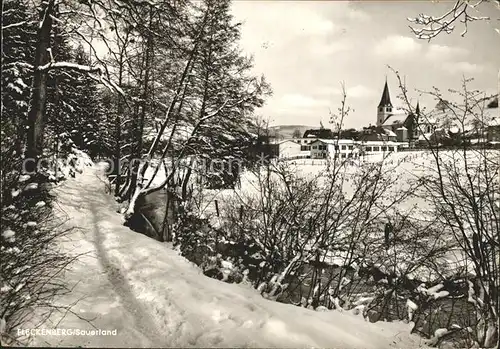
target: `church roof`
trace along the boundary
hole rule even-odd
[[[393,131],[389,130],[386,129],[385,132],[389,137],[395,137],[397,136]]]
[[[389,91],[387,82],[386,80],[382,96],[378,107],[383,107],[387,106],[392,107],[392,103],[391,103]]]
[[[392,113],[387,116],[384,120],[382,124],[383,126],[387,126],[395,124],[402,124],[407,120],[408,116],[405,111],[401,109],[397,109]]]

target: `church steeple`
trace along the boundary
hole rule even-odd
[[[417,118],[420,114],[420,111],[419,102],[418,100],[417,103],[415,113],[417,116]]]
[[[386,79],[382,96],[380,102],[378,106],[379,108],[384,107],[391,107],[392,109],[392,104],[390,98],[389,87],[388,89],[387,79]]]
[[[392,114],[392,110],[393,106],[390,99],[390,95],[387,81],[387,77],[386,79],[381,99],[379,104],[377,108],[377,126],[381,126],[390,116]]]

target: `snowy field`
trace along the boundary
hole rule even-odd
[[[345,194],[350,194],[353,192],[352,179],[364,163],[368,164],[379,163],[383,160],[383,171],[398,179],[392,186],[394,190],[387,193],[388,196],[393,195],[395,190],[407,187],[409,182],[414,180],[423,174],[427,173],[433,161],[432,154],[425,152],[420,151],[414,152],[394,153],[384,158],[380,155],[367,156],[363,161],[359,160],[347,161],[341,172],[344,179],[343,186]],[[246,172],[242,174],[240,187],[235,189],[215,190],[204,190],[205,198],[204,202],[201,208],[202,213],[206,215],[213,214],[215,209],[214,200],[222,202],[231,198],[243,195],[258,195],[259,190],[257,178],[255,174],[250,172]],[[328,161],[321,159],[300,159],[281,162],[291,171],[302,177],[312,179],[317,176],[323,176],[328,170]],[[413,197],[408,199],[398,207],[401,208],[413,209],[416,205],[420,210],[428,207],[424,200]],[[162,182],[161,176],[164,172],[159,171],[155,182]]]
[[[363,159],[348,161],[342,171],[346,173],[343,187],[346,194],[350,194],[353,190],[352,182],[349,175],[354,175],[364,163],[368,164],[383,163],[382,172],[395,179],[391,189],[387,194],[388,197],[395,194],[400,190],[408,187],[409,183],[423,176],[436,175],[435,159],[431,151],[407,151],[383,155],[379,154],[367,156]],[[221,200],[239,194],[255,194],[257,190],[256,178],[253,173],[246,172],[242,174],[241,188],[224,190],[205,190],[207,201],[204,205],[207,209],[207,213],[213,211],[213,199]],[[319,159],[299,159],[284,162],[292,171],[303,177],[310,178],[321,175],[327,171],[328,165],[327,160]],[[428,202],[421,196],[412,196],[397,206],[402,210],[413,210],[417,208],[416,212],[422,219],[422,212],[430,207]],[[458,151],[440,151],[440,158],[446,163],[452,163],[463,169],[462,153]],[[468,155],[469,167],[472,168],[479,158],[476,152],[470,151]],[[491,149],[486,156],[492,161],[500,159],[500,151]],[[161,182],[161,170],[155,181]]]
[[[204,276],[197,267],[163,244],[130,230],[122,225],[122,217],[113,210],[116,205],[111,196],[105,194],[101,167],[88,168],[74,179],[69,179],[56,189],[58,214],[61,219],[69,219],[64,225],[77,227],[69,240],[60,245],[70,254],[86,253],[65,276],[67,282],[74,287],[73,292],[57,301],[62,304],[76,303],[72,308],[73,314],[54,314],[44,328],[57,328],[117,330],[117,336],[39,336],[33,338],[31,345],[51,346],[148,347],[172,346],[191,347],[288,347],[369,348],[420,348],[423,340],[409,333],[411,324],[397,323],[370,323],[352,314],[333,311],[319,312],[266,300],[249,286],[224,283]]]

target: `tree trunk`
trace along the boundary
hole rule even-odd
[[[192,167],[194,166],[195,162],[195,161],[194,157],[191,157],[189,166],[187,169],[183,179],[182,180],[181,198],[184,202],[188,200],[188,185],[191,177],[192,171]]]
[[[47,82],[48,72],[38,69],[48,62],[48,50],[50,47],[50,39],[52,28],[52,16],[54,9],[54,4],[55,0],[49,0],[42,14],[41,23],[39,28],[35,54],[34,71],[30,109],[28,113],[28,123],[27,140],[26,159],[31,160],[25,164],[27,172],[34,172],[37,168],[36,163],[42,154],[43,146],[44,120],[47,92]]]
[[[121,132],[121,117],[123,113],[123,103],[122,98],[124,97],[118,94],[117,107],[117,112],[115,120],[115,135],[116,139],[115,158],[115,172],[116,176],[115,185],[115,197],[119,197],[120,193],[121,177]],[[123,64],[124,66],[123,57],[123,50],[122,48],[120,55],[118,85],[121,89],[122,86],[123,74]]]
[[[136,187],[137,183],[139,167],[139,160],[142,156],[143,144],[143,139],[144,125],[147,108],[147,103],[149,82],[151,67],[151,52],[153,45],[152,34],[149,32],[147,37],[145,58],[144,61],[145,66],[144,77],[144,83],[142,95],[141,108],[139,123],[137,128],[134,128],[134,132],[136,136],[137,144],[133,153],[134,155],[132,160],[134,161],[131,176],[131,181],[127,196],[129,198],[131,197]],[[151,28],[152,22],[152,12],[150,9],[149,24]]]
[[[115,135],[116,139],[115,156],[115,169],[114,167],[116,177],[115,184],[115,196],[119,196],[120,191],[121,173],[121,148],[120,150],[121,145],[120,141],[121,137],[121,127],[120,123],[121,123],[120,113],[122,112],[121,107],[121,102],[119,99],[118,103],[118,107],[117,114],[115,118]]]
[[[174,197],[169,189],[167,192],[165,206],[165,211],[161,227],[160,236],[162,237],[162,241],[171,242],[173,241],[172,227],[176,220],[177,219],[175,209],[176,211],[176,207]]]

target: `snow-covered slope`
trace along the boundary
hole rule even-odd
[[[31,344],[38,345],[120,347],[166,347],[170,346],[193,347],[285,347],[387,348],[392,347],[417,348],[422,341],[417,337],[409,334],[410,325],[399,323],[369,323],[349,313],[330,312],[318,312],[263,299],[254,289],[243,285],[227,284],[204,276],[199,269],[165,245],[140,234],[135,233],[123,226],[121,216],[115,212],[113,198],[105,193],[101,175],[102,167],[88,168],[80,175],[65,182],[55,190],[59,204],[58,214],[69,219],[64,225],[78,227],[72,234],[70,240],[62,243],[63,248],[74,254],[85,253],[65,276],[68,282],[75,286],[71,293],[58,301],[62,304],[78,301],[72,308],[73,314],[55,314],[44,327],[83,329],[117,330],[117,336],[37,336]],[[91,324],[83,319],[93,320]]]

